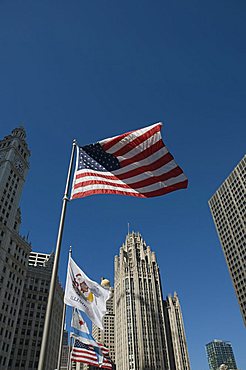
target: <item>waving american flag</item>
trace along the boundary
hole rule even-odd
[[[77,147],[77,156],[76,167],[71,195],[71,199],[80,198],[95,194],[117,194],[147,198],[163,195],[170,192],[187,187],[188,181],[182,170],[177,164],[165,145],[161,136],[161,129],[162,123],[156,123],[156,124],[107,139],[99,141],[99,142],[81,147]]]
[[[109,357],[109,350],[104,346],[99,344],[99,348],[94,347],[86,344],[76,339],[72,349],[71,356],[71,361],[77,362],[81,362],[87,364],[106,369],[112,369],[112,363],[110,358]]]

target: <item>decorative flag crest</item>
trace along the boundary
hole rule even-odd
[[[84,299],[90,302],[93,302],[94,298],[94,296],[92,292],[89,288],[86,282],[87,281],[84,281],[82,276],[79,272],[74,278],[73,282],[73,286],[78,295]]]
[[[78,267],[71,257],[69,258],[66,283],[64,299],[65,304],[69,305],[78,309],[86,313],[86,314],[94,324],[103,330],[103,325],[102,321],[104,316],[106,312],[106,302],[110,296],[110,291],[106,289],[101,286],[96,282],[87,277],[85,273]]]
[[[154,125],[100,141],[96,143],[77,148],[77,158],[71,195],[71,199],[80,198],[95,194],[119,194],[145,198],[159,196],[179,189],[186,188],[188,184],[187,178],[170,153],[162,140],[161,133],[162,122]]]

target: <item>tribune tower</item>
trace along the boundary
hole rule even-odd
[[[173,296],[169,295],[166,301],[163,300],[162,295],[161,283],[159,269],[155,254],[145,242],[139,233],[132,232],[127,234],[125,242],[120,249],[119,256],[115,256],[114,304],[115,308],[115,342],[116,364],[117,370],[190,370],[190,366],[185,332],[181,309],[177,293]]]
[[[170,369],[167,350],[167,341],[164,320],[164,312],[159,269],[156,260],[155,254],[146,244],[139,233],[132,232],[127,235],[125,242],[120,249],[119,256],[115,256],[115,280],[114,284],[115,302],[115,336],[116,364],[118,370],[137,370],[158,369],[163,370]]]

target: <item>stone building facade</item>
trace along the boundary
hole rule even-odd
[[[20,127],[13,130],[11,134],[5,137],[0,142],[0,303],[0,368],[7,368],[9,361],[16,327],[19,314],[24,285],[28,264],[28,257],[31,250],[30,244],[19,234],[19,230],[21,222],[21,214],[19,204],[23,187],[29,167],[29,162],[30,152],[25,140],[26,136],[24,129]]]
[[[116,365],[118,370],[137,370],[158,369],[162,370],[169,369],[169,364],[167,340],[164,322],[164,315],[162,294],[159,270],[156,260],[155,254],[147,245],[139,233],[132,232],[127,235],[125,242],[120,249],[119,256],[115,256],[115,278],[114,282],[115,294],[115,335]]]
[[[40,352],[47,304],[53,263],[53,255],[51,255],[35,252],[31,252],[29,259],[29,263],[24,286],[24,290],[21,301],[21,308],[19,312],[13,345],[8,370],[37,370]],[[63,307],[63,290],[58,281],[57,281],[53,306],[47,351],[45,369],[52,370],[56,368],[58,356]]]
[[[190,370],[190,363],[189,358],[186,338],[184,325],[181,308],[178,296],[176,291],[173,296],[169,294],[164,303],[164,308],[165,324],[168,341],[168,350],[170,362],[170,368],[177,370]]]
[[[23,188],[29,167],[30,152],[26,140],[26,134],[23,127],[18,127],[0,141],[0,369],[37,369],[43,329],[52,265],[52,258],[47,254],[31,252],[31,246],[27,239],[20,235],[21,215],[19,205]],[[57,283],[56,295],[52,322],[51,333],[47,363],[46,370],[54,370],[56,365],[53,359],[59,347],[60,321],[63,305],[62,301],[63,293],[61,286]]]
[[[114,332],[115,326],[115,320],[114,299],[114,292],[112,289],[112,295],[111,297],[106,303],[107,312],[103,319],[104,331],[97,327],[96,325],[92,324],[92,334],[94,338],[97,342],[101,343],[106,346],[109,350],[109,355],[113,363],[115,363],[115,336]]]
[[[115,342],[116,364],[117,370],[151,370],[156,369],[165,370],[190,370],[190,366],[185,333],[181,309],[177,294],[173,297],[169,296],[166,301],[163,301],[160,274],[155,254],[145,242],[139,233],[132,232],[127,234],[125,242],[120,249],[119,256],[115,257],[114,293],[115,317]]]

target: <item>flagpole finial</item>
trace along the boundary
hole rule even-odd
[[[107,279],[103,277],[101,279],[101,286],[105,288],[106,289],[110,289],[110,281]]]

